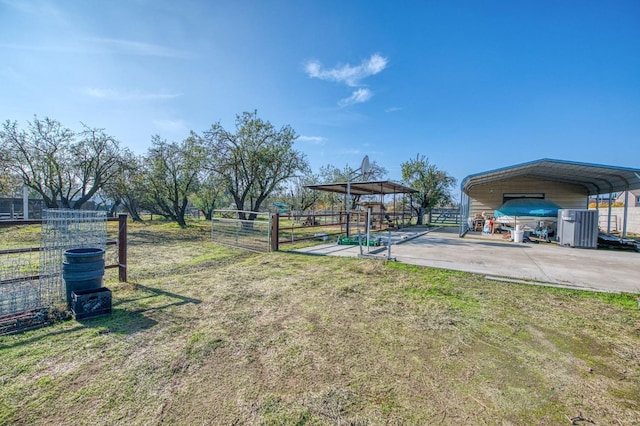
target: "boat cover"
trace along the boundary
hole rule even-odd
[[[545,217],[557,217],[557,214],[560,207],[551,201],[541,199],[525,198],[519,198],[510,200],[504,203],[499,209],[495,210],[494,215],[497,219],[503,216],[510,216],[515,217],[522,216]]]

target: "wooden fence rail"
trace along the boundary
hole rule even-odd
[[[110,222],[118,222],[118,236],[116,240],[110,240],[106,242],[107,246],[118,246],[118,263],[105,265],[105,269],[109,269],[118,268],[118,276],[120,282],[127,282],[127,214],[122,214],[115,218],[106,218]],[[42,247],[30,247],[26,248],[4,249],[0,250],[0,256],[4,255],[35,252],[42,251]],[[35,225],[39,225],[43,222],[40,220],[8,220],[6,221],[0,221],[0,226]],[[33,280],[41,279],[40,275],[35,275],[28,277],[23,277],[11,279],[0,280],[0,285],[8,284],[26,279]]]

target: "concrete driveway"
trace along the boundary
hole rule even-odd
[[[463,238],[458,237],[457,229],[423,230],[411,228],[405,231],[396,231],[391,233],[392,243],[390,256],[400,262],[419,265],[481,274],[492,278],[531,282],[556,286],[598,291],[640,293],[640,254],[634,251],[612,250],[596,250],[561,247],[554,243],[525,243],[519,244],[504,240],[501,235],[485,236],[468,235]],[[327,255],[360,257],[360,248],[356,246],[343,246],[334,243],[297,250],[299,252]],[[362,247],[362,255],[385,258],[389,256],[387,248],[370,248]]]

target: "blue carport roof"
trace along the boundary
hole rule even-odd
[[[470,175],[463,179],[461,186],[462,191],[467,194],[476,186],[517,178],[529,178],[554,182],[559,182],[583,186],[587,191],[589,195],[596,195],[606,193],[640,189],[640,169],[567,161],[551,159],[543,159]]]

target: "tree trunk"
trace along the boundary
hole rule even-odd
[[[423,225],[424,208],[422,207],[421,206],[418,212],[417,223],[417,225]]]
[[[138,211],[139,207],[139,203],[138,201],[134,199],[134,200],[125,199],[122,203],[123,206],[129,214],[133,221],[141,223],[143,221]]]
[[[137,210],[128,210],[130,214],[133,221],[135,222],[139,222],[139,223],[143,222],[143,221]]]
[[[186,228],[187,226],[184,213],[181,213],[175,216],[175,220],[181,228]]]
[[[114,202],[109,210],[109,217],[116,217],[116,213],[119,206],[120,206],[120,202]]]

